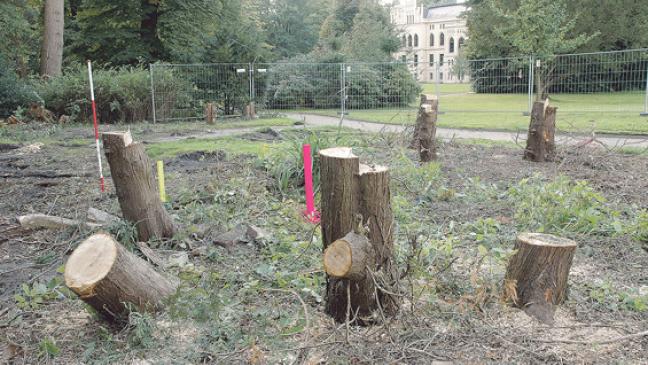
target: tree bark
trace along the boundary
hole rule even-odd
[[[244,107],[243,114],[243,118],[246,119],[253,119],[257,118],[255,106],[255,102],[250,102]]]
[[[370,166],[361,164],[359,169],[360,195],[360,201],[359,206],[360,214],[363,218],[363,224],[368,230],[367,236],[375,252],[374,256],[375,260],[372,269],[379,283],[378,294],[378,302],[384,312],[391,316],[398,311],[399,305],[398,298],[391,294],[395,292],[398,275],[394,264],[393,217],[391,206],[390,176],[388,167],[376,165]]]
[[[207,124],[214,124],[215,119],[216,115],[214,105],[212,102],[206,104],[205,109],[205,120]]]
[[[321,203],[322,207],[321,218],[325,266],[328,273],[327,286],[326,311],[338,322],[344,322],[347,317],[347,307],[351,309],[351,318],[355,323],[364,324],[372,322],[375,310],[381,309],[385,314],[392,314],[398,309],[397,301],[386,293],[393,284],[395,275],[391,272],[393,259],[392,216],[390,204],[389,179],[388,169],[380,166],[372,167],[360,165],[358,159],[349,148],[333,148],[320,151],[320,159]],[[346,298],[350,295],[350,304]]]
[[[66,263],[64,275],[66,286],[79,295],[81,299],[110,320],[121,320],[128,312],[130,306],[140,311],[153,311],[159,309],[163,306],[163,300],[175,292],[177,285],[157,272],[145,261],[136,256],[127,250],[109,235],[104,233],[98,233],[83,241],[74,251]]]
[[[420,129],[420,124],[418,123],[420,116],[421,111],[420,106],[425,105],[423,104],[428,104],[430,100],[437,100],[436,95],[430,94],[421,94],[420,97],[419,111],[418,112],[412,139],[410,143],[409,148],[418,150],[420,141],[420,135],[419,137]]]
[[[438,108],[438,100],[434,99],[428,100],[428,103],[421,105],[417,125],[419,125],[419,142],[418,146],[420,159],[421,162],[429,162],[436,159],[436,127]]]
[[[577,243],[571,240],[541,233],[523,233],[518,235],[515,247],[516,253],[510,260],[508,265],[504,283],[505,297],[511,300],[515,306],[524,309],[526,313],[544,323],[552,323],[555,307],[563,302],[567,296],[568,277]]]
[[[537,162],[553,161],[555,157],[555,126],[557,111],[557,107],[549,107],[549,99],[542,101],[536,101],[533,105],[527,140],[527,145],[524,154],[524,159]]]
[[[104,148],[124,219],[136,225],[139,241],[147,241],[152,238],[168,238],[174,236],[175,228],[170,216],[165,210],[159,197],[155,180],[152,173],[152,163],[146,154],[144,147],[141,143],[134,143],[129,132],[109,132],[102,135]]]
[[[43,37],[40,58],[40,72],[41,76],[53,77],[61,75],[62,68],[64,21],[64,0],[46,0],[44,6],[44,22]]]

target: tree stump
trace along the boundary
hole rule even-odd
[[[575,241],[547,234],[535,233],[523,233],[518,235],[515,247],[516,253],[510,260],[508,265],[504,284],[505,296],[512,301],[515,306],[524,309],[526,313],[544,323],[552,323],[555,307],[563,302],[567,296],[568,277],[573,258],[577,245]]]
[[[531,161],[538,162],[553,161],[555,158],[555,127],[557,112],[557,108],[549,106],[549,98],[542,101],[536,101],[533,105],[528,133],[527,144],[524,154],[524,159]]]
[[[418,112],[412,139],[410,143],[409,148],[417,150],[419,149],[420,137],[419,132],[420,134],[420,129],[421,125],[418,122],[420,118],[421,112],[420,106],[427,104],[432,100],[437,100],[438,101],[436,95],[430,94],[421,94],[420,97],[419,111]]]
[[[391,295],[395,276],[392,272],[393,249],[392,226],[392,214],[390,204],[389,179],[388,169],[380,166],[374,167],[359,164],[359,159],[352,152],[350,148],[333,148],[320,151],[321,211],[321,220],[324,249],[324,264],[327,275],[327,287],[326,310],[337,322],[344,322],[347,317],[347,310],[350,305],[351,318],[358,324],[371,323],[374,312],[379,309],[388,314],[394,313],[398,307],[398,301]],[[350,295],[350,304],[346,299]]]
[[[216,115],[216,111],[213,103],[210,102],[205,105],[205,120],[207,124],[214,124]]]
[[[254,102],[250,102],[244,107],[243,114],[243,118],[246,119],[253,119],[257,118],[255,104]]]
[[[124,219],[136,225],[139,241],[147,241],[154,237],[160,238],[171,237],[175,234],[175,228],[169,215],[164,208],[158,194],[157,187],[152,171],[152,163],[145,151],[143,144],[133,142],[130,132],[109,132],[102,134],[104,148]]]
[[[419,125],[419,142],[418,147],[420,159],[421,162],[429,162],[436,159],[436,127],[438,108],[438,100],[432,99],[426,104],[421,105],[417,125]]]
[[[128,312],[130,304],[139,311],[153,311],[161,308],[164,299],[175,292],[177,285],[157,272],[146,262],[128,251],[108,234],[99,233],[91,236],[80,244],[71,255],[65,266],[64,277],[66,286],[76,293],[84,301],[110,320],[121,320]]]

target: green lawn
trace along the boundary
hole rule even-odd
[[[603,133],[619,133],[648,134],[648,117],[641,117],[645,96],[642,91],[621,93],[577,94],[558,94],[550,95],[551,103],[559,108],[557,126],[559,130],[573,132],[588,132],[593,130]],[[528,96],[524,94],[477,94],[470,91],[470,85],[462,84],[441,84],[439,92],[441,113],[438,122],[440,127],[500,130],[511,130],[526,129],[530,118],[522,114],[528,110]],[[417,109],[415,104],[403,109],[375,109],[349,110],[348,119],[394,124],[413,124],[416,118]],[[305,110],[301,112],[333,116],[338,116],[338,110]],[[435,84],[423,84],[423,93],[437,94]]]

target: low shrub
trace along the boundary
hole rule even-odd
[[[536,175],[536,177],[524,179],[509,189],[508,194],[510,201],[516,208],[515,218],[519,228],[540,232],[566,232],[592,234],[607,234],[622,231],[618,217],[620,213],[611,209],[606,206],[606,199],[584,181],[573,181],[564,176],[560,176],[552,181],[546,182]]]
[[[152,120],[152,109],[149,71],[142,68],[125,68],[101,69],[93,70],[94,89],[97,106],[97,115],[101,123],[110,123],[121,122],[132,123],[147,120]],[[68,115],[72,121],[81,122],[91,122],[92,114],[87,70],[80,65],[65,70],[63,76],[40,82],[35,85],[47,108],[57,116]],[[161,108],[174,108],[176,103],[181,101],[182,97],[188,89],[172,76],[164,76],[158,84],[159,88],[165,91],[166,99],[174,102],[158,106],[157,112],[162,112]]]
[[[38,102],[39,99],[33,89],[25,82],[19,78],[2,54],[0,54],[0,117],[6,117],[12,115],[20,106],[27,106],[34,102]]]

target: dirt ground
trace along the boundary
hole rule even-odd
[[[563,148],[558,162],[537,164],[522,160],[522,149],[453,142],[440,145],[438,162],[426,171],[417,165],[415,153],[404,148],[406,141],[401,135],[363,134],[344,141],[354,146],[362,159],[392,167],[392,192],[396,223],[399,268],[403,270],[415,259],[417,268],[402,281],[402,309],[396,317],[369,327],[346,326],[332,321],[323,311],[324,290],[319,229],[300,218],[303,202],[299,185],[287,193],[278,191],[267,163],[260,156],[196,151],[165,160],[170,211],[181,231],[173,240],[151,242],[152,249],[163,257],[187,257],[157,270],[179,277],[183,284],[166,311],[157,315],[133,317],[125,327],[105,323],[62,286],[61,268],[71,251],[93,231],[82,226],[61,230],[24,230],[15,222],[18,215],[42,213],[84,221],[89,206],[120,216],[119,205],[108,173],[106,194],[99,193],[93,144],[74,141],[90,137],[83,131],[71,129],[51,131],[43,143],[20,142],[0,148],[0,363],[151,363],[351,364],[542,363],[571,364],[648,363],[648,245],[636,237],[632,223],[643,209],[648,209],[648,157],[641,155],[624,155],[589,146]],[[569,299],[557,309],[553,325],[544,325],[501,299],[501,284],[506,263],[498,254],[511,251],[516,233],[528,228],[509,192],[527,178],[539,189],[563,175],[573,181],[582,180],[605,200],[606,220],[620,221],[625,228],[613,233],[597,231],[558,231],[580,243],[571,269]],[[213,243],[215,236],[242,223],[260,226],[271,238],[224,248]],[[137,254],[129,225],[122,224],[107,229]],[[164,131],[140,131],[160,139],[188,132],[167,127]],[[242,136],[240,141],[259,140],[282,142],[278,137],[258,132]],[[412,241],[417,240],[424,249],[415,257]],[[489,246],[485,255],[479,246]]]

